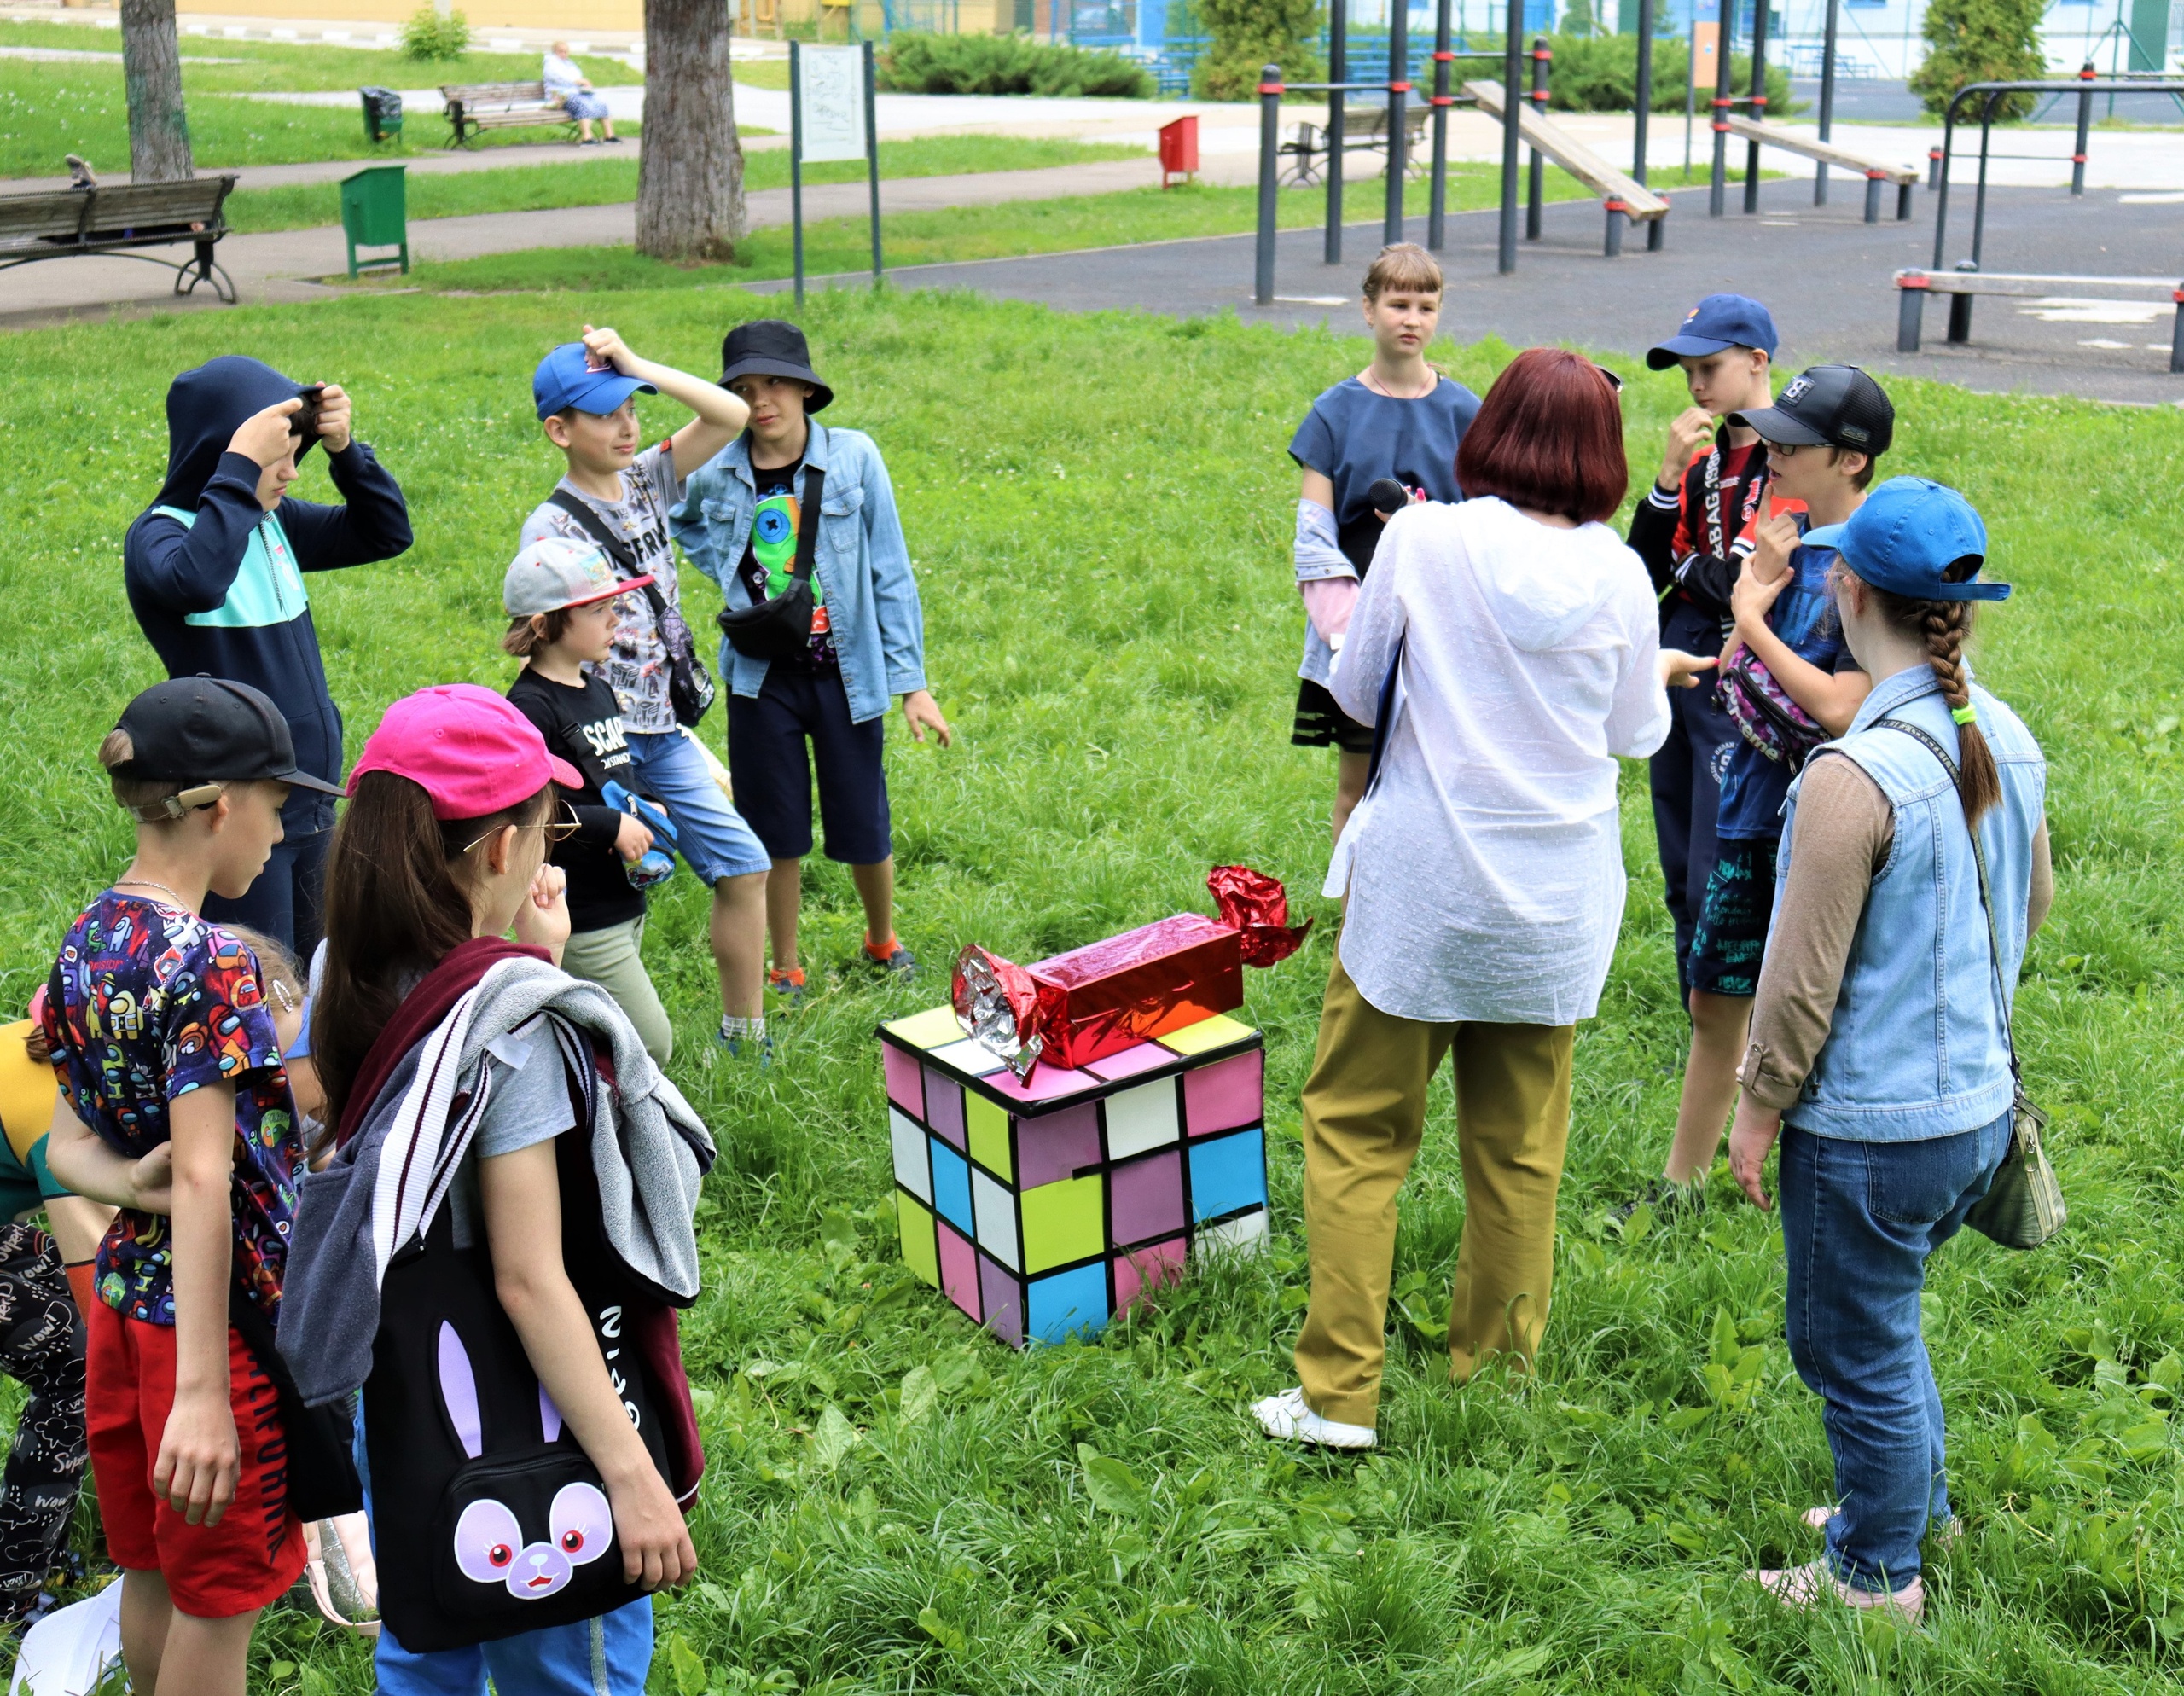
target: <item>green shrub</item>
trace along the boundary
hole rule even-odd
[[[2048,74],[2040,34],[2043,0],[1931,0],[1921,32],[1929,48],[1928,56],[1909,79],[1909,87],[1921,96],[1927,112],[1941,116],[1952,96],[1965,85],[1978,82],[2036,79]],[[1996,106],[1997,117],[2015,120],[2028,115],[2035,102],[2031,95],[2019,94],[2004,97]]]
[[[1155,92],[1154,78],[1144,67],[1115,53],[1037,43],[1025,36],[946,35],[906,32],[892,34],[878,56],[879,86],[888,90],[928,94],[1015,95],[1150,98]]]
[[[1253,96],[1266,64],[1278,64],[1286,82],[1323,80],[1326,66],[1310,44],[1322,25],[1320,0],[1198,0],[1198,26],[1211,38],[1211,46],[1194,68],[1193,93],[1201,99],[1245,100]]]
[[[460,60],[471,44],[472,32],[463,12],[455,10],[443,16],[430,3],[420,7],[404,25],[401,32],[401,51],[405,57],[423,61]]]
[[[1586,112],[1629,112],[1635,98],[1637,38],[1633,35],[1580,36],[1559,34],[1551,38],[1550,109]],[[1652,55],[1652,111],[1681,112],[1684,105],[1690,60],[1687,41],[1657,36]],[[1769,63],[1767,74],[1768,113],[1778,118],[1802,109],[1802,103],[1791,100],[1788,74],[1779,63]],[[1750,87],[1750,60],[1747,55],[1732,55],[1731,68],[1734,90],[1741,95]],[[1712,90],[1699,90],[1698,110],[1705,115]]]

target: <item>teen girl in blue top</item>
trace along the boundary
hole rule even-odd
[[[2041,750],[2015,713],[1972,682],[1962,653],[1974,601],[2003,598],[2008,585],[1976,581],[1987,547],[1980,518],[1955,491],[1908,476],[1883,484],[1846,523],[1812,531],[1806,542],[1839,550],[1834,601],[1850,651],[1877,682],[1843,737],[1821,748],[1791,788],[1772,931],[1757,992],[1730,1157],[1738,1182],[1763,1208],[1763,1165],[1780,1136],[1789,1347],[1801,1378],[1823,1398],[1838,1504],[1806,1516],[1827,1533],[1823,1557],[1804,1566],[1753,1575],[1785,1602],[1803,1606],[1830,1594],[1855,1606],[1892,1606],[1914,1619],[1923,1608],[1920,1540],[1949,1525],[1943,1411],[1920,1327],[1924,1263],[1986,1193],[2011,1141],[2015,1083],[2007,1014],[2030,935],[2044,919],[2051,891]],[[1994,944],[1983,913],[1974,829],[1989,874]],[[1950,756],[1961,785],[1926,742]]]

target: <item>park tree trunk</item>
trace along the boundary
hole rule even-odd
[[[730,22],[727,0],[646,0],[646,78],[636,220],[636,247],[647,257],[678,262],[729,260],[745,231],[744,159],[735,122],[730,62]]]
[[[174,0],[121,0],[120,12],[133,181],[139,183],[186,180],[195,175],[183,100]]]

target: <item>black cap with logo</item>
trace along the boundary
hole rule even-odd
[[[112,770],[112,775],[127,780],[202,786],[228,781],[270,781],[337,796],[343,793],[338,786],[298,770],[289,727],[272,702],[261,692],[241,682],[200,675],[159,683],[138,694],[124,710],[117,728],[129,734],[134,757]]]
[[[1887,450],[1892,440],[1893,407],[1880,385],[1860,368],[1846,365],[1821,365],[1804,371],[1786,386],[1772,407],[1728,414],[1726,423],[1753,429],[1763,440],[1792,445],[1825,445],[1875,456]]]

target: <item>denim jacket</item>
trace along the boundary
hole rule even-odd
[[[1827,747],[1852,759],[1879,785],[1894,812],[1894,844],[1875,877],[1846,965],[1829,1032],[1787,1123],[1812,1134],[1865,1142],[1905,1142],[1948,1136],[1989,1124],[2011,1106],[2014,1088],[1999,995],[2013,995],[2027,943],[2025,926],[2034,842],[2043,817],[2046,765],[2038,745],[2010,708],[1975,684],[1972,700],[2000,774],[2002,801],[1980,821],[2001,960],[1999,991],[1970,837],[1955,787],[1930,751],[1913,737],[1878,725],[1885,716],[1911,723],[1953,752],[1956,729],[1931,670],[1923,664],[1883,680],[1862,705],[1847,735]],[[1791,787],[1778,867],[1777,907],[1788,874],[1799,783]]]
[[[860,723],[885,715],[891,698],[926,688],[921,608],[887,473],[876,445],[863,432],[828,428],[811,420],[804,463],[826,471],[814,569],[826,605],[851,719]],[[687,479],[684,499],[670,512],[672,531],[693,565],[718,584],[729,609],[748,607],[754,601],[738,570],[751,535],[758,499],[746,432]],[[718,663],[734,695],[756,697],[764,684],[770,662],[738,653],[723,639]]]

